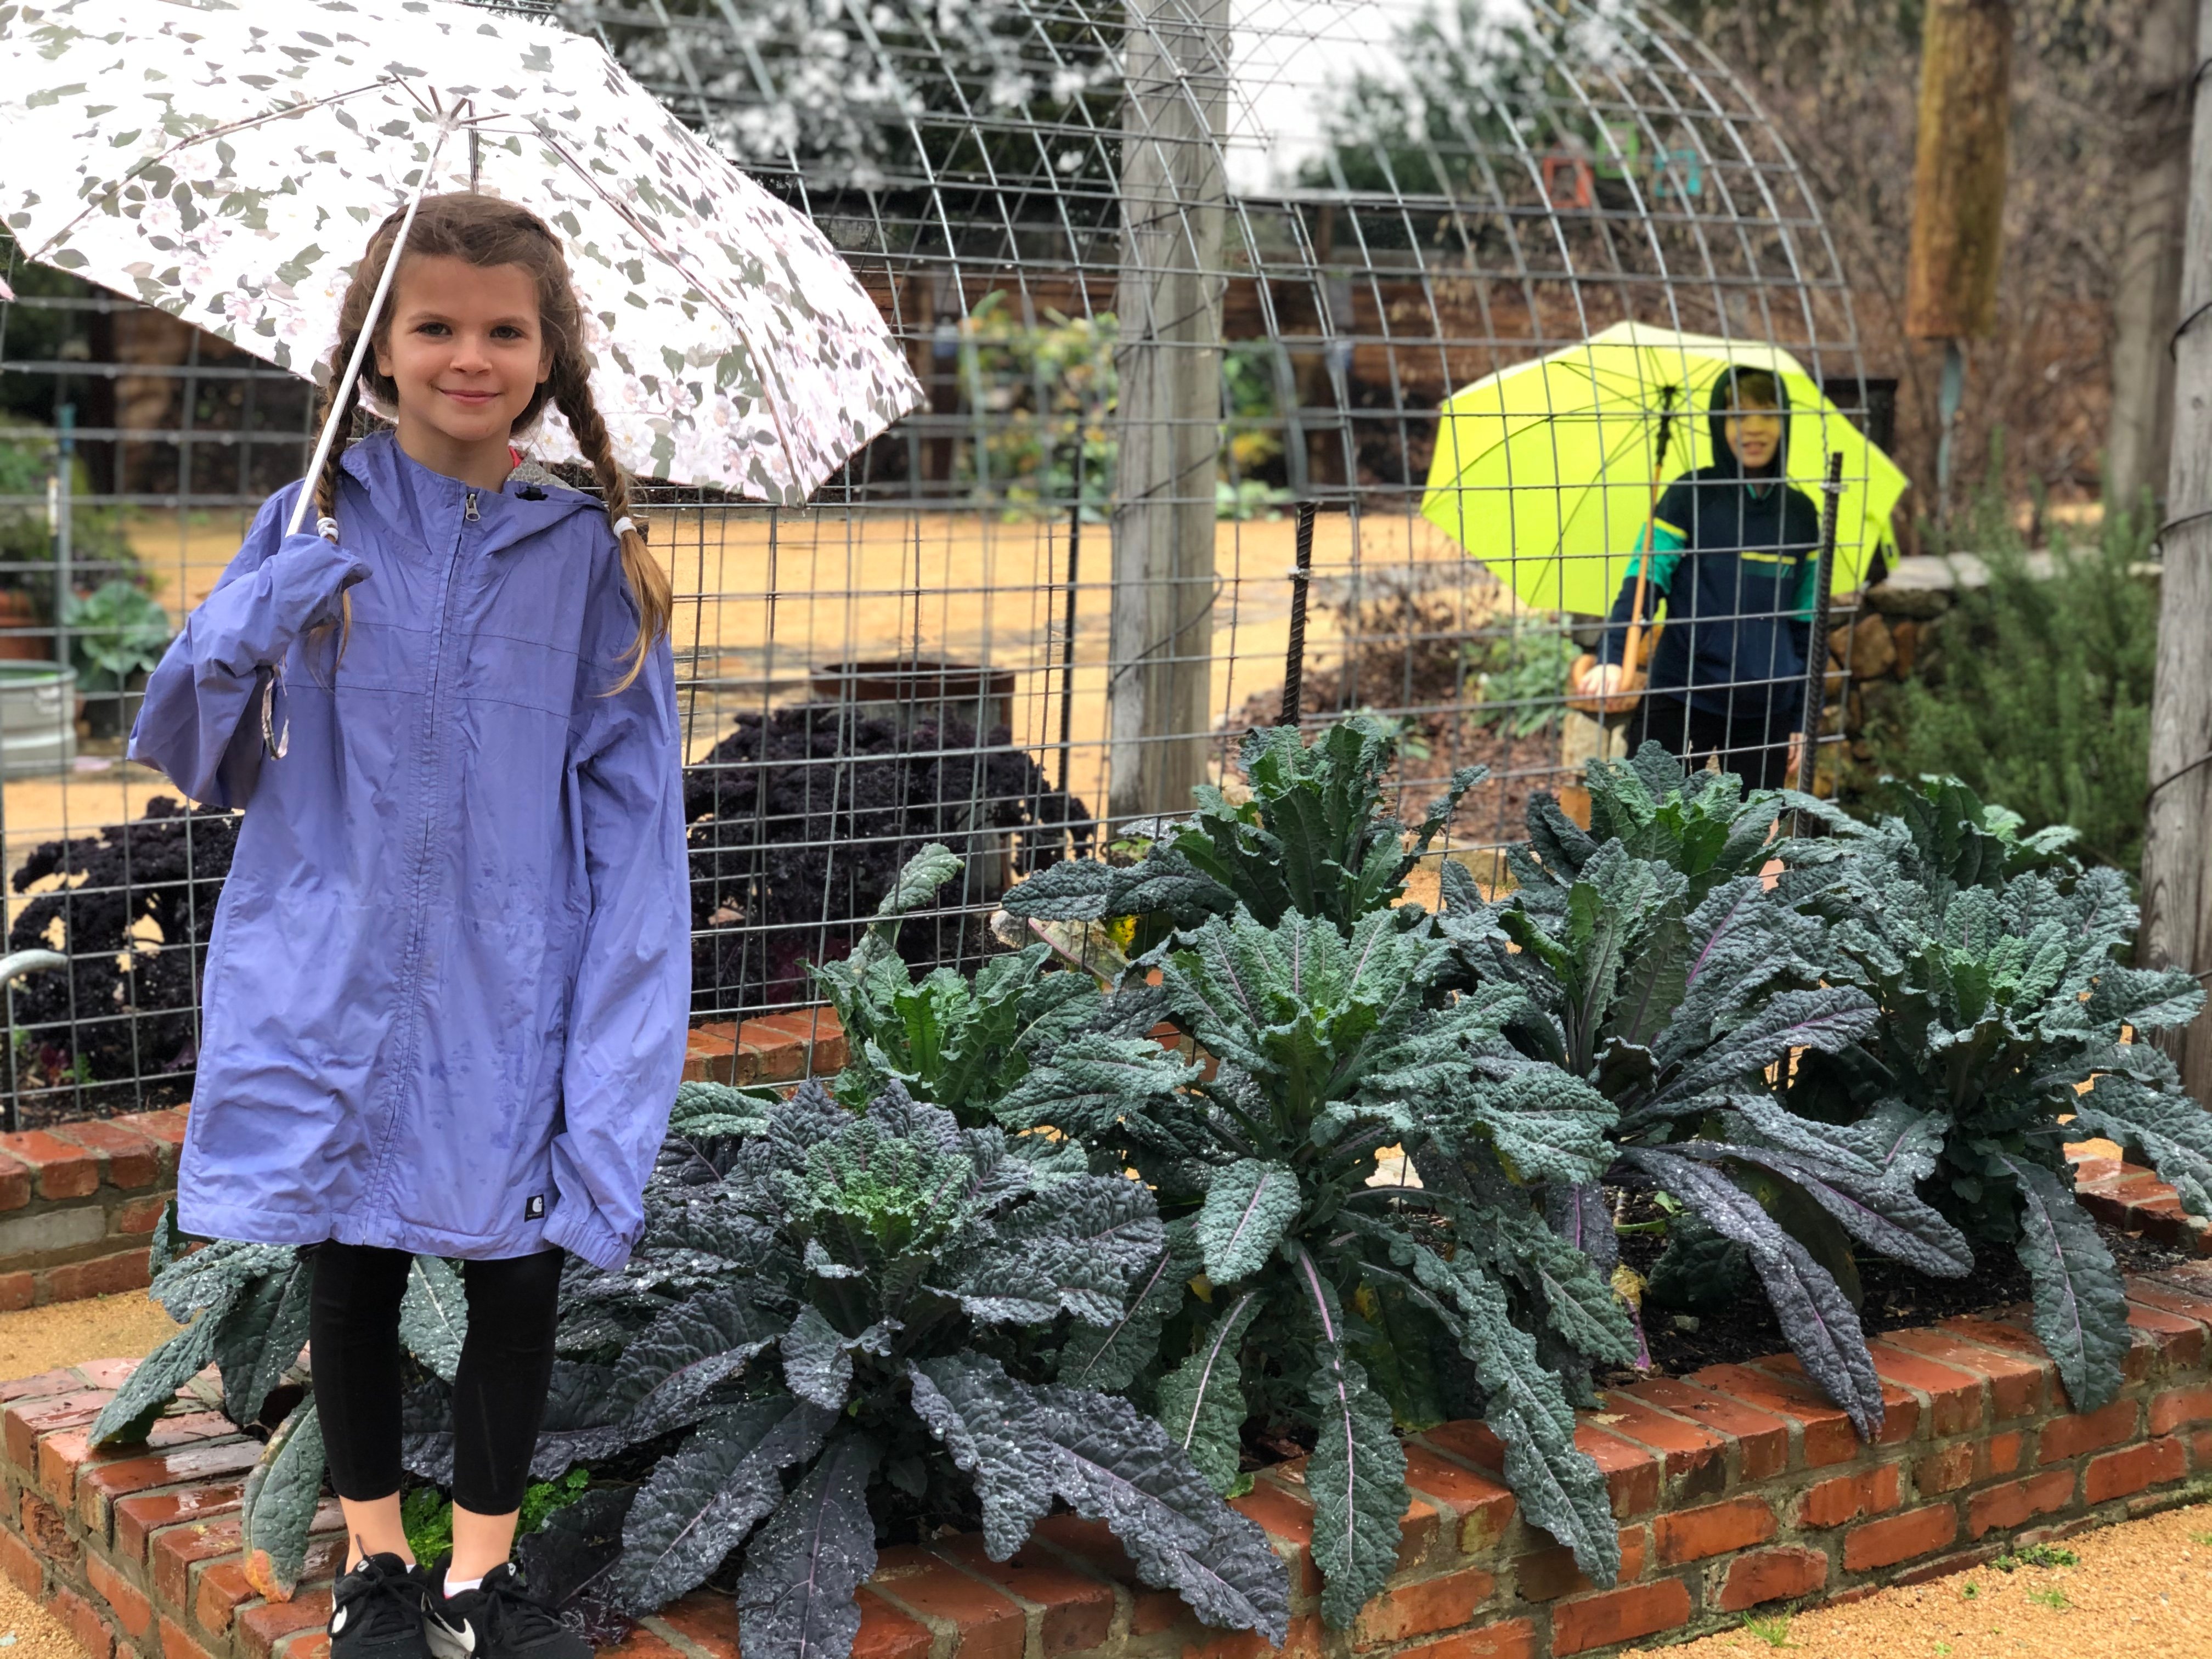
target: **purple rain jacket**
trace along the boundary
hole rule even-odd
[[[349,1243],[462,1258],[511,1258],[558,1245],[605,1269],[623,1264],[642,1227],[641,1190],[661,1142],[684,1060],[690,988],[689,901],[672,652],[664,638],[629,689],[608,696],[638,626],[614,537],[596,500],[550,481],[477,490],[413,462],[387,432],[356,442],[344,455],[337,546],[313,534],[283,535],[297,483],[264,504],[236,557],[152,675],[129,750],[199,802],[247,806],[208,949],[196,1085],[179,1177],[179,1222],[188,1233],[270,1243]],[[261,759],[249,803],[234,797],[262,739],[257,670],[284,664],[276,718],[290,722],[288,754]],[[352,632],[333,675],[334,639],[307,630],[334,619],[351,588]]]

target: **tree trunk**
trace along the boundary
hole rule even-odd
[[[2009,76],[2013,23],[2009,0],[1930,0],[1925,15],[1914,181],[1914,214],[1907,277],[1906,332],[1914,338],[1964,339],[1988,335],[1994,326],[2008,146]]]
[[[1219,442],[1221,312],[1226,282],[1222,257],[1227,193],[1221,153],[1230,58],[1228,0],[1128,0],[1121,172],[1123,249],[1117,305],[1119,433],[1109,647],[1109,816],[1115,820],[1189,810],[1191,787],[1203,780],[1209,743],[1217,454]]]
[[[2192,112],[2180,315],[2193,319],[2176,338],[2175,392],[2159,629],[2148,771],[2152,782],[2144,850],[2142,956],[2151,966],[2178,965],[2203,976],[2212,967],[2212,883],[2206,879],[2208,826],[2212,826],[2212,763],[2198,763],[2212,754],[2212,312],[2199,313],[2212,299],[2212,98],[2197,98]],[[2180,1067],[2184,1086],[2200,1103],[2212,1098],[2212,1018],[2203,1016],[2164,1042]],[[2197,39],[2212,42],[2212,0],[2196,0]]]
[[[2130,124],[2124,234],[2115,292],[2112,392],[2104,478],[2104,499],[2111,509],[2134,510],[2143,491],[2162,492],[2169,465],[2173,394],[2173,357],[2167,349],[2179,314],[2184,223],[2188,199],[2191,69],[2196,58],[2194,0],[2151,0],[2136,46],[2136,111]]]

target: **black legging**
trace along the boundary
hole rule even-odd
[[[1644,698],[1632,723],[1628,748],[1632,754],[1647,740],[1656,742],[1693,769],[1702,766],[1708,756],[1717,755],[1720,767],[1743,778],[1747,788],[1777,789],[1784,785],[1790,755],[1790,719],[1760,708],[1732,717],[1698,708],[1680,696],[1653,692]],[[1764,687],[1747,692],[1745,701],[1753,702],[1764,696]]]
[[[558,1248],[526,1257],[464,1262],[469,1324],[453,1385],[454,1468],[452,1497],[459,1507],[483,1515],[501,1515],[519,1509],[544,1408],[553,1366],[557,1290],[565,1255]],[[402,1486],[401,1355],[398,1320],[412,1257],[404,1250],[326,1242],[313,1247],[314,1279],[310,1315],[310,1340],[317,1405],[333,1488],[343,1498],[368,1502],[395,1495]]]

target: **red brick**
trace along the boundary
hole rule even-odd
[[[864,1589],[855,1598],[862,1615],[851,1659],[927,1659],[933,1639],[927,1628],[892,1607],[882,1598]],[[640,1656],[640,1659],[654,1659],[654,1656]]]
[[[1589,1419],[1607,1431],[1660,1453],[1663,1474],[1671,1496],[1677,1500],[1718,1492],[1726,1486],[1726,1461],[1729,1437],[1664,1413],[1636,1399],[1616,1392],[1600,1395],[1601,1407]]]
[[[222,1636],[229,1631],[234,1609],[257,1595],[240,1562],[226,1559],[204,1566],[195,1584],[192,1602],[193,1617],[199,1628],[210,1635]]]
[[[92,1423],[110,1396],[108,1391],[80,1389],[71,1393],[20,1401],[9,1406],[0,1423],[9,1461],[26,1474],[35,1477],[37,1471],[37,1442],[42,1434],[66,1429],[81,1429]]]
[[[41,1438],[38,1450],[38,1483],[40,1489],[66,1508],[73,1498],[78,1468],[93,1461],[87,1431],[81,1430],[64,1430],[47,1434]]]
[[[1722,1554],[1770,1541],[1776,1536],[1778,1526],[1771,1507],[1765,1498],[1747,1496],[1710,1505],[1661,1515],[1654,1524],[1658,1559],[1662,1565],[1676,1565]]]
[[[47,1610],[70,1631],[76,1644],[92,1659],[110,1659],[113,1647],[113,1632],[104,1615],[88,1601],[67,1587],[58,1587],[47,1604]]]
[[[1407,1485],[1416,1495],[1436,1507],[1454,1528],[1456,1547],[1461,1554],[1473,1556],[1486,1553],[1502,1538],[1517,1505],[1509,1488],[1443,1456],[1417,1440],[1406,1443]]]
[[[1844,1535],[1844,1564],[1848,1571],[1863,1571],[1896,1563],[1947,1547],[1958,1534],[1958,1515],[1949,1505],[1935,1505],[1856,1526]]]
[[[1107,1638],[1115,1611],[1115,1597],[1110,1585],[1065,1566],[1044,1552],[1024,1550],[1003,1565],[988,1559],[981,1539],[971,1534],[935,1545],[935,1552],[1018,1600],[1039,1608],[1037,1622],[1042,1653],[1048,1656],[1097,1646]]]
[[[1918,1432],[1922,1413],[1921,1398],[1916,1392],[1878,1377],[1883,1404],[1882,1424],[1873,1437],[1874,1444],[1894,1444],[1913,1438]],[[1786,1354],[1758,1360],[1751,1369],[1778,1376],[1797,1388],[1808,1400],[1820,1405],[1832,1405],[1825,1390],[1808,1378],[1796,1357]]]
[[[1312,1504],[1263,1480],[1249,1492],[1231,1501],[1231,1506],[1257,1522],[1273,1538],[1279,1540],[1279,1553],[1291,1555],[1296,1563],[1292,1574],[1294,1594],[1318,1594],[1321,1587],[1320,1572],[1311,1558]]]
[[[1691,1374],[1689,1380],[1798,1424],[1802,1460],[1809,1468],[1847,1461],[1857,1455],[1859,1443],[1847,1415],[1807,1384],[1740,1365],[1722,1364],[1707,1367]]]
[[[1880,1341],[1868,1344],[1877,1375],[1886,1382],[1918,1391],[1928,1401],[1930,1435],[1939,1439],[1978,1427],[1983,1419],[1984,1376]]]
[[[1674,1379],[1653,1377],[1614,1392],[1618,1397],[1632,1400],[1674,1417],[1683,1419],[1735,1442],[1739,1450],[1735,1479],[1747,1482],[1766,1479],[1787,1468],[1789,1457],[1789,1425],[1784,1419],[1729,1397]]]
[[[1650,1448],[1610,1435],[1585,1423],[1578,1423],[1575,1437],[1576,1446],[1592,1458],[1607,1480],[1614,1516],[1624,1520],[1656,1509],[1660,1494],[1661,1458]]]
[[[66,1367],[0,1383],[0,1404],[46,1399],[83,1391],[83,1377],[75,1367]]]
[[[735,1084],[736,1077],[734,1026],[726,1024],[694,1028],[687,1035],[686,1060],[683,1075],[686,1080]]]
[[[161,1652],[164,1659],[216,1659],[214,1656],[167,1616],[159,1619]]]
[[[1818,1528],[1835,1527],[1865,1515],[1883,1513],[1896,1508],[1899,1501],[1899,1468],[1896,1464],[1885,1464],[1856,1474],[1837,1476],[1814,1485],[1803,1493],[1798,1509],[1799,1524]]]
[[[1426,1558],[1442,1530],[1438,1511],[1416,1498],[1410,1498],[1406,1510],[1401,1516],[1397,1571],[1411,1572]]]
[[[100,1177],[100,1160],[93,1152],[42,1130],[0,1135],[0,1149],[32,1168],[40,1195],[50,1199],[82,1198],[97,1190]]]
[[[84,1146],[99,1157],[107,1181],[120,1188],[149,1188],[162,1177],[163,1168],[158,1143],[122,1121],[91,1120],[59,1126],[55,1132],[61,1138]]]
[[[2130,1277],[2125,1282],[2127,1296],[2133,1302],[2181,1316],[2205,1327],[2212,1328],[2212,1287],[2201,1288],[2193,1293],[2166,1281]]]
[[[84,1261],[44,1270],[50,1301],[70,1301],[144,1289],[150,1282],[149,1252],[144,1248],[135,1248]]]
[[[15,1158],[0,1155],[0,1210],[24,1207],[30,1202],[33,1172],[28,1165]]]
[[[88,1467],[78,1472],[77,1512],[85,1523],[104,1537],[114,1503],[122,1497],[161,1486],[204,1481],[215,1477],[242,1474],[252,1468],[262,1449],[260,1443],[239,1437],[220,1441],[198,1440],[168,1450]]]
[[[176,1492],[138,1494],[119,1499],[112,1504],[113,1542],[116,1553],[123,1559],[144,1562],[150,1536],[160,1528],[187,1522],[199,1522],[237,1510],[241,1500],[241,1487],[235,1484],[197,1486]]]
[[[109,1358],[77,1362],[74,1368],[89,1387],[113,1390],[121,1389],[134,1373],[141,1362],[136,1358]]]
[[[126,1124],[155,1142],[161,1156],[165,1174],[174,1174],[186,1133],[187,1117],[185,1109],[173,1108],[152,1112],[128,1115],[115,1121]]]
[[[33,1306],[36,1301],[38,1285],[36,1276],[28,1271],[0,1274],[0,1311],[17,1311]]]
[[[327,1586],[311,1589],[303,1589],[292,1601],[285,1602],[263,1601],[253,1603],[237,1614],[234,1648],[245,1659],[269,1659],[274,1646],[293,1633],[326,1626],[332,1609],[332,1597]]]
[[[935,1629],[957,1631],[961,1659],[1023,1659],[1027,1622],[1021,1608],[1002,1593],[913,1546],[896,1546],[881,1552],[873,1585],[878,1592]]]
[[[842,1069],[846,1060],[846,1044],[836,1010],[824,1006],[745,1020],[740,1030],[739,1040],[766,1050],[778,1043],[798,1043],[801,1054],[799,1075],[826,1075]]]
[[[1469,1622],[1496,1590],[1496,1577],[1484,1569],[1471,1567],[1389,1589],[1362,1607],[1353,1630],[1352,1647],[1364,1649],[1455,1629]]]
[[[2048,1464],[2069,1459],[2085,1453],[2124,1443],[2137,1436],[2142,1409],[2136,1401],[2119,1399],[2094,1412],[2055,1418],[2043,1425],[2038,1437],[2038,1463]]]
[[[181,1608],[189,1607],[191,1601],[190,1575],[193,1565],[235,1554],[240,1547],[240,1530],[236,1522],[217,1521],[169,1528],[155,1535],[150,1553],[150,1574],[156,1595],[163,1603]]]
[[[2189,1437],[2189,1443],[2192,1468],[2201,1473],[2212,1473],[2212,1429],[2194,1431]]]
[[[1994,1434],[1980,1444],[1983,1455],[1978,1457],[1978,1472],[1984,1477],[2012,1473],[2019,1468],[2026,1437],[2021,1431],[2014,1431]]]
[[[732,1597],[705,1590],[696,1590],[661,1609],[657,1617],[679,1635],[716,1655],[735,1655],[739,1652],[738,1617]]]
[[[35,1600],[43,1597],[44,1565],[38,1554],[11,1530],[0,1527],[0,1570],[20,1589]]]
[[[2062,1469],[1988,1488],[1970,1497],[1967,1504],[1968,1537],[1977,1539],[1993,1530],[2010,1530],[2036,1516],[2060,1512],[2074,1503],[2075,1479],[2072,1470]]]
[[[1556,1545],[1522,1554],[1514,1564],[1516,1595],[1523,1601],[1549,1601],[1595,1590],[1597,1587],[1579,1571],[1570,1547]],[[1638,1525],[1619,1529],[1620,1562],[1618,1583],[1631,1583],[1643,1576],[1650,1553],[1647,1528]]]
[[[2212,1386],[2171,1389],[2154,1397],[2149,1403],[2148,1431],[2154,1435],[2164,1435],[2177,1428],[2212,1421]]]
[[[1992,1352],[1941,1329],[1911,1329],[1886,1333],[1884,1344],[1925,1356],[1955,1369],[1978,1374],[1990,1381],[1990,1416],[2000,1421],[2033,1414],[2042,1407],[2053,1372],[2050,1365],[2014,1354]]]
[[[2194,1320],[2151,1305],[2130,1302],[2127,1321],[2135,1332],[2148,1334],[2156,1344],[2164,1364],[2172,1368],[2193,1369],[2202,1364],[2206,1348],[2204,1328]]]
[[[2001,1553],[2002,1546],[1994,1545],[1950,1554],[1895,1575],[1889,1582],[1896,1586],[1905,1587],[1929,1582],[1978,1568]]]
[[[1281,1659],[1320,1659],[1322,1650],[1322,1627],[1316,1613],[1292,1617],[1283,1648],[1274,1649],[1255,1632],[1245,1631],[1218,1634],[1192,1626],[1187,1626],[1200,1639],[1183,1644],[1181,1659],[1265,1659],[1272,1654]]]
[[[1489,1625],[1435,1642],[1400,1650],[1395,1659],[1536,1659],[1540,1651],[1533,1623],[1524,1619]]]
[[[2142,1491],[2149,1486],[2184,1479],[2187,1472],[2185,1449],[2179,1439],[2166,1437],[2090,1459],[2084,1470],[2084,1502],[2094,1504]]]
[[[280,1643],[276,1651],[284,1659],[329,1659],[330,1643],[327,1631],[310,1630],[293,1633]],[[611,1654],[624,1654],[631,1659],[644,1659],[642,1650],[633,1650],[627,1641],[605,1651]],[[668,1655],[674,1656],[676,1650],[661,1644]]]
[[[40,1496],[27,1491],[20,1496],[19,1519],[27,1540],[39,1553],[50,1560],[73,1564],[80,1554],[80,1544],[70,1534],[63,1515]]]
[[[595,1650],[599,1659],[684,1659],[683,1652],[642,1625],[637,1625],[617,1644]],[[311,1638],[295,1637],[284,1644],[282,1652],[284,1659],[308,1659],[301,1650]],[[862,1608],[864,1633],[866,1628],[869,1601],[879,1607],[885,1606],[863,1591],[855,1598]],[[921,1651],[927,1651],[927,1639],[924,1631]]]
[[[1960,1490],[1973,1482],[1980,1448],[1971,1441],[1957,1441],[1919,1460],[1915,1466],[1914,1483],[1917,1492],[1923,1496],[1934,1496]]]
[[[1648,1584],[1632,1586],[1561,1603],[1553,1610],[1552,1649],[1554,1656],[1567,1656],[1678,1627],[1686,1623],[1692,1612],[1687,1587],[1679,1579],[1668,1578]]]
[[[1181,1599],[1170,1592],[1140,1583],[1133,1564],[1105,1523],[1061,1512],[1038,1522],[1024,1550],[1054,1551],[1127,1588],[1132,1599],[1131,1634],[1139,1636],[1152,1634],[1177,1622],[1186,1613]]]
[[[2057,1384],[2055,1366],[2038,1338],[2026,1324],[2012,1320],[1994,1320],[1972,1316],[1958,1316],[1943,1319],[1936,1328],[1969,1342],[2033,1364],[2052,1378],[2052,1389],[2048,1397],[2055,1407],[2062,1402],[2063,1389]]]
[[[89,1584],[112,1608],[118,1626],[128,1636],[143,1639],[151,1635],[153,1613],[151,1605],[145,1594],[100,1554],[88,1554],[85,1564]]]
[[[1829,1569],[1828,1557],[1820,1551],[1797,1546],[1785,1546],[1746,1554],[1729,1563],[1715,1602],[1723,1612],[1740,1612],[1767,1601],[1808,1595],[1826,1587]]]
[[[116,1206],[111,1212],[111,1234],[129,1235],[149,1234],[154,1231],[168,1201],[165,1195],[156,1194],[128,1200]]]

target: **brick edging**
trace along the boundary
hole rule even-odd
[[[1496,1473],[1501,1448],[1480,1423],[1448,1424],[1407,1442],[1409,1487],[1398,1572],[1350,1632],[1322,1629],[1300,1466],[1268,1469],[1237,1506],[1264,1527],[1294,1576],[1290,1653],[1346,1659],[1547,1659],[1723,1626],[1754,1606],[1839,1602],[1982,1565],[2002,1550],[2202,1498],[2212,1479],[2212,1262],[2130,1279],[2131,1343],[2121,1396],[2094,1413],[2071,1411],[2051,1362],[2020,1318],[1960,1318],[1878,1338],[1872,1347],[1889,1415],[1879,1440],[1866,1446],[1785,1357],[1607,1390],[1578,1424],[1577,1440],[1605,1471],[1623,1544],[1620,1585],[1600,1591],[1581,1578],[1566,1551],[1524,1522]],[[107,1360],[3,1385],[0,1570],[57,1613],[96,1659],[327,1659],[323,1628],[341,1527],[334,1503],[319,1516],[307,1584],[289,1602],[264,1597],[239,1558],[238,1487],[258,1449],[210,1408],[220,1391],[209,1373],[182,1391],[146,1447],[93,1456],[84,1431],[131,1364]],[[1249,1659],[1264,1650],[1258,1638],[1197,1627],[1170,1594],[1144,1587],[1104,1527],[1064,1514],[1049,1518],[1011,1563],[991,1563],[974,1536],[886,1549],[866,1589],[856,1659]],[[617,1651],[634,1659],[737,1659],[735,1614],[727,1598],[696,1594],[648,1619]]]
[[[177,1161],[185,1138],[186,1108],[172,1109],[55,1126],[50,1128],[0,1134],[0,1311],[147,1286],[149,1239],[174,1188]]]

